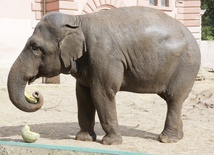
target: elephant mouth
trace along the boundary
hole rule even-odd
[[[28,85],[32,84],[37,78],[35,75],[34,77],[28,78]]]

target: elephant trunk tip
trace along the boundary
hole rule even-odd
[[[32,93],[32,96],[37,99],[37,101],[41,100],[42,99],[43,101],[43,97],[41,93],[37,91],[36,91]]]
[[[42,95],[39,91],[36,91],[32,93],[32,96],[29,95],[25,93],[25,97],[26,101],[29,103],[29,106],[24,108],[25,109],[20,109],[19,107],[19,109],[24,111],[27,112],[34,112],[40,109],[42,106],[44,102],[44,99]]]
[[[25,112],[34,112],[40,110],[44,102],[44,99],[41,93],[37,91],[36,91],[32,93],[32,96],[28,94],[25,93],[23,96],[25,97],[23,98],[22,96],[18,97],[17,98],[12,95],[9,95],[11,102],[19,109]]]

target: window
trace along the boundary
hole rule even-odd
[[[169,7],[169,0],[161,0],[161,6],[165,7]]]
[[[159,0],[150,0],[150,5],[155,6],[157,6],[158,3],[156,2]]]
[[[165,8],[170,8],[170,0],[149,0],[150,7],[151,6],[157,8],[155,7],[160,8],[162,8],[160,7],[167,9]]]

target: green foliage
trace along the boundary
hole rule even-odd
[[[214,0],[201,0],[201,9],[206,10],[206,11],[202,17],[202,40],[214,40]]]
[[[210,26],[203,26],[202,29],[202,40],[214,40],[214,34],[213,31],[214,33],[214,28]]]

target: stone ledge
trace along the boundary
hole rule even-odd
[[[134,152],[129,152],[113,150],[109,150],[90,148],[84,148],[76,147],[64,146],[50,145],[42,144],[26,143],[20,142],[4,141],[0,141],[0,154],[4,154],[5,155],[9,154],[30,155],[46,154],[57,155],[57,154],[64,155],[71,155],[75,154],[84,155],[107,155],[111,154],[118,155],[144,155],[146,154]]]

